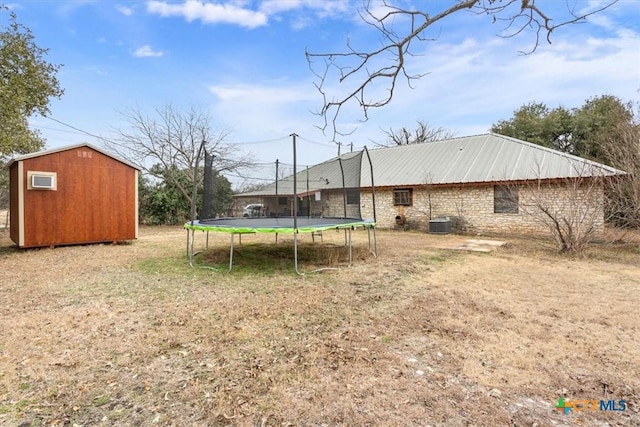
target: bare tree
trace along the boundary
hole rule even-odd
[[[403,128],[399,130],[394,130],[391,128],[387,131],[382,130],[387,136],[388,143],[384,144],[376,144],[383,146],[405,145],[426,143],[449,139],[456,135],[452,132],[440,127],[436,128],[432,127],[427,123],[422,121],[418,121],[418,126],[414,131],[407,128]]]
[[[606,220],[605,215],[604,183],[614,177],[604,175],[602,170],[589,166],[584,166],[571,177],[552,180],[542,179],[532,182],[511,187],[512,191],[517,191],[519,208],[539,225],[548,230],[556,243],[559,251],[564,252],[579,253],[603,231]]]
[[[617,124],[615,128],[606,133],[601,142],[603,153],[613,166],[627,172],[627,175],[606,181],[605,193],[608,211],[614,224],[623,227],[640,228],[640,104],[636,105],[637,112],[634,113],[630,105],[629,111],[633,114],[631,120],[622,121]]]
[[[619,0],[607,0],[590,12],[578,13],[574,8],[578,6],[578,2],[566,2],[566,13],[562,16],[551,16],[537,0],[459,0],[452,5],[433,12],[434,7],[427,2],[418,2],[415,9],[405,8],[392,4],[392,0],[363,0],[364,8],[359,13],[362,20],[375,29],[382,39],[381,47],[370,50],[359,50],[348,41],[344,52],[316,53],[307,51],[306,55],[310,68],[317,78],[315,85],[324,100],[318,114],[324,119],[323,130],[332,129],[333,139],[350,134],[354,130],[338,131],[337,120],[342,110],[347,104],[355,103],[361,111],[363,120],[368,120],[369,109],[385,106],[391,101],[399,79],[406,80],[407,86],[412,87],[412,82],[422,77],[427,73],[409,73],[407,66],[414,54],[414,45],[430,40],[425,33],[429,28],[451,16],[466,11],[488,17],[505,25],[501,37],[511,37],[529,31],[534,33],[532,47],[528,53],[534,52],[543,39],[550,43],[552,32],[563,26],[584,21],[588,17],[609,7]],[[330,96],[331,78],[334,73],[340,86],[344,88],[342,95]],[[375,95],[378,86],[385,90],[382,95]]]
[[[258,183],[244,183],[234,190],[238,193],[245,193],[262,190],[262,189],[266,187],[271,183],[269,182],[262,182]]]
[[[241,153],[232,145],[224,142],[229,132],[215,132],[211,118],[206,114],[192,108],[185,112],[178,111],[170,104],[156,110],[154,116],[149,116],[137,109],[131,109],[122,114],[130,124],[129,128],[115,129],[116,138],[105,141],[106,147],[124,159],[137,166],[145,173],[154,178],[169,183],[177,188],[188,203],[191,203],[194,171],[197,156],[203,143],[207,152],[214,155],[213,169],[218,173],[229,172],[238,172],[252,164],[252,157]],[[204,163],[201,157],[200,166]],[[200,180],[203,174],[199,174]]]

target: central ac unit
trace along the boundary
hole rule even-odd
[[[429,233],[434,234],[449,234],[451,231],[451,222],[450,218],[438,218],[429,221]]]

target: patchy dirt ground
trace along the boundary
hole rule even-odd
[[[140,239],[130,244],[79,246],[19,251],[13,247],[5,230],[0,232],[0,426],[215,425],[252,426],[408,426],[552,426],[575,425],[618,426],[640,425],[640,291],[639,244],[602,245],[580,258],[557,255],[542,242],[501,238],[509,243],[489,253],[454,250],[466,237],[378,231],[379,258],[368,255],[366,232],[355,232],[354,266],[300,277],[293,272],[290,238],[283,236],[275,250],[272,236],[245,236],[234,256],[234,270],[227,274],[228,236],[210,236],[210,249],[196,257],[198,268],[192,269],[185,258],[185,232],[179,228],[142,228]],[[324,233],[325,251],[301,245],[301,269],[345,263],[342,233]],[[568,401],[585,400],[625,401],[625,411],[574,410],[566,414],[555,408],[561,396]],[[204,237],[199,232],[197,246],[204,246]],[[201,267],[219,262],[218,270]]]
[[[0,209],[0,230],[5,229],[3,228],[8,228],[9,224],[8,216],[8,210],[4,210]]]

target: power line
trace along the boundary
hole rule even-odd
[[[87,135],[102,141],[116,143],[112,140],[95,134],[50,116],[42,116],[59,124],[74,130],[75,132],[53,129],[42,126],[35,126],[42,129],[48,129],[57,131]],[[267,140],[257,141],[233,142],[227,142],[231,145],[256,145],[284,141],[288,140],[291,136],[287,135],[282,137]],[[316,142],[305,138],[299,138],[304,141],[313,144],[328,147],[334,147],[334,144]],[[261,162],[254,164],[258,166],[274,165],[275,161],[270,162]],[[293,166],[293,164],[280,161],[279,164],[282,166]],[[297,165],[301,168],[304,168],[312,165]]]
[[[48,119],[70,128],[81,134],[89,135],[100,140],[106,141],[113,142],[107,138],[100,136],[84,130],[55,118],[50,116],[42,116]],[[264,144],[283,141],[289,139],[289,135],[267,140],[250,141],[232,142],[228,142],[229,144],[236,145],[255,145]],[[47,129],[45,126],[40,128]]]
[[[334,148],[337,144],[338,143],[324,143],[311,140],[303,137],[299,137],[299,139],[305,142],[311,143],[312,144],[326,147],[330,147]]]
[[[268,140],[254,141],[232,142],[230,142],[230,144],[237,145],[255,145],[264,144],[283,141],[289,139],[289,136],[285,136],[277,138]]]
[[[32,127],[36,127],[39,129],[44,129],[59,132],[67,133],[71,134],[84,135],[84,132],[73,131],[71,130],[66,130],[58,128],[49,127],[45,126],[34,126]]]
[[[70,128],[78,132],[91,136],[100,140],[103,140],[108,141],[107,139],[101,136],[99,136],[84,130],[69,124],[61,121],[50,116],[43,116],[46,118],[62,125]]]

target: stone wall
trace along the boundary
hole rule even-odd
[[[324,190],[322,194],[323,201],[322,206],[321,215],[327,217],[344,217],[345,206],[344,199],[344,194],[343,190],[334,190],[330,191]],[[360,216],[359,205],[355,204],[347,204],[346,209],[347,217],[359,218]],[[361,195],[361,204],[363,203]]]
[[[540,209],[541,206],[559,215],[578,217],[582,215],[587,217],[600,232],[604,229],[603,191],[601,186],[593,186],[576,189],[570,189],[561,185],[548,185],[540,189],[525,185],[518,186],[519,202],[518,213],[494,213],[494,185],[481,186],[435,187],[413,187],[413,206],[393,206],[393,189],[376,190],[376,203],[377,225],[382,228],[396,228],[396,216],[403,215],[406,219],[405,227],[427,230],[429,219],[450,217],[454,231],[474,233],[488,232],[522,234],[538,234],[546,231],[545,216]],[[361,196],[361,213],[363,218],[373,218],[371,191],[362,191]]]

